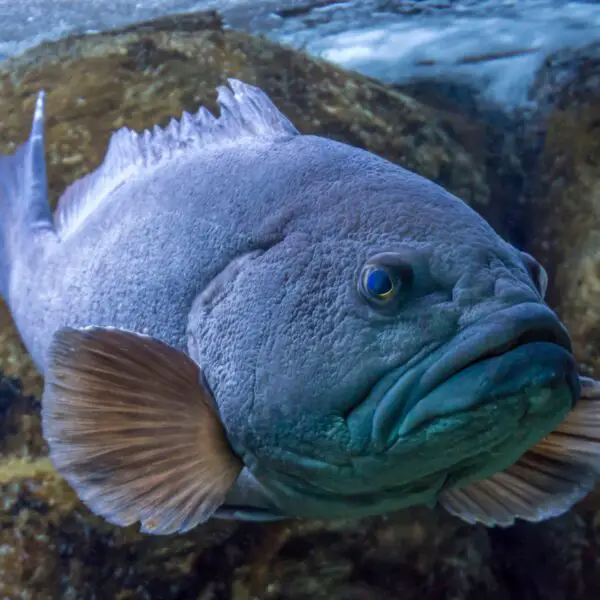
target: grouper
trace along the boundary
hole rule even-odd
[[[579,374],[567,330],[545,301],[547,272],[531,255],[506,242],[473,208],[435,183],[364,150],[322,137],[301,134],[259,88],[231,79],[218,89],[219,115],[205,109],[138,134],[124,127],[113,134],[103,164],[67,188],[53,213],[49,205],[44,146],[44,91],[38,93],[30,137],[13,155],[0,158],[0,287],[23,341],[44,378],[42,425],[53,465],[91,510],[119,527],[139,523],[141,531],[157,534],[182,533],[212,518],[251,520],[356,518],[387,513],[415,505],[441,506],[467,522],[506,527],[519,519],[540,521],[567,511],[594,487],[600,470],[600,383]]]

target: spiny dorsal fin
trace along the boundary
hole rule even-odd
[[[239,139],[250,138],[274,140],[299,135],[298,129],[279,111],[266,94],[258,88],[233,79],[228,79],[230,88],[223,86],[217,88],[217,101],[222,112],[217,119],[203,106],[193,116],[185,111],[179,121],[173,119],[166,128],[155,127],[139,134],[127,128],[122,128],[112,135],[104,161],[96,170],[73,183],[60,198],[54,220],[58,235],[63,238],[73,232],[114,190],[143,169],[152,167],[192,149],[223,144]]]

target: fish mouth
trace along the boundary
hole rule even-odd
[[[384,389],[378,389],[379,400],[374,414],[372,436],[373,443],[381,449],[389,448],[400,437],[435,418],[471,408],[522,391],[528,387],[553,387],[565,382],[568,386],[574,403],[579,398],[579,381],[568,332],[552,311],[544,305],[526,303],[497,312],[460,333],[450,344],[430,355],[418,369],[402,373],[398,369],[385,377]]]

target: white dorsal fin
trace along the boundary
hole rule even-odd
[[[70,185],[60,197],[54,219],[55,227],[59,237],[64,238],[74,231],[111,193],[133,175],[189,150],[222,144],[238,139],[250,137],[273,140],[298,135],[298,131],[259,88],[246,84],[234,79],[228,79],[229,87],[221,86],[217,88],[218,94],[217,99],[221,112],[217,119],[205,107],[201,107],[193,116],[185,111],[179,121],[173,119],[165,129],[156,126],[152,129],[137,133],[124,127],[112,135],[104,161],[97,169]]]

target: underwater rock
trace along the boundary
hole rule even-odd
[[[523,194],[525,199],[523,221],[531,234],[525,249],[536,256],[548,271],[549,281],[547,301],[557,312],[569,330],[573,341],[574,353],[583,373],[596,377],[600,376],[600,42],[582,48],[562,51],[548,58],[538,73],[529,94],[530,106],[522,131],[523,141],[522,165],[528,176]],[[600,486],[584,501],[584,505],[600,507]]]
[[[215,111],[215,88],[231,76],[262,87],[302,132],[320,134],[365,148],[444,185],[473,206],[493,222],[496,217],[479,152],[468,150],[438,125],[437,111],[385,86],[262,39],[223,29],[215,13],[201,13],[162,19],[109,33],[68,38],[58,42],[46,43],[0,65],[0,153],[12,152],[28,135],[36,92],[47,89],[47,152],[51,194],[54,202],[67,185],[98,165],[104,156],[110,134],[124,125],[140,131],[155,124],[166,125],[171,118],[204,105]],[[2,305],[0,311],[0,367],[8,373],[20,376],[29,392],[39,393],[42,387]]]
[[[536,110],[525,128],[531,155],[530,187],[528,193],[529,221],[533,235],[528,248],[548,269],[550,284],[547,300],[558,312],[572,335],[575,355],[591,375],[600,376],[600,42],[583,49],[559,53],[549,59],[538,74],[530,95]]]
[[[531,234],[531,228],[524,216],[525,206],[523,196],[527,175],[524,165],[523,111],[507,111],[505,107],[489,99],[473,84],[463,79],[454,81],[451,77],[438,76],[430,79],[420,79],[412,83],[392,86],[397,90],[435,111],[437,126],[472,156],[476,156],[484,172],[489,194],[485,211],[475,203],[474,208],[486,218],[500,235],[519,248],[524,247]]]

